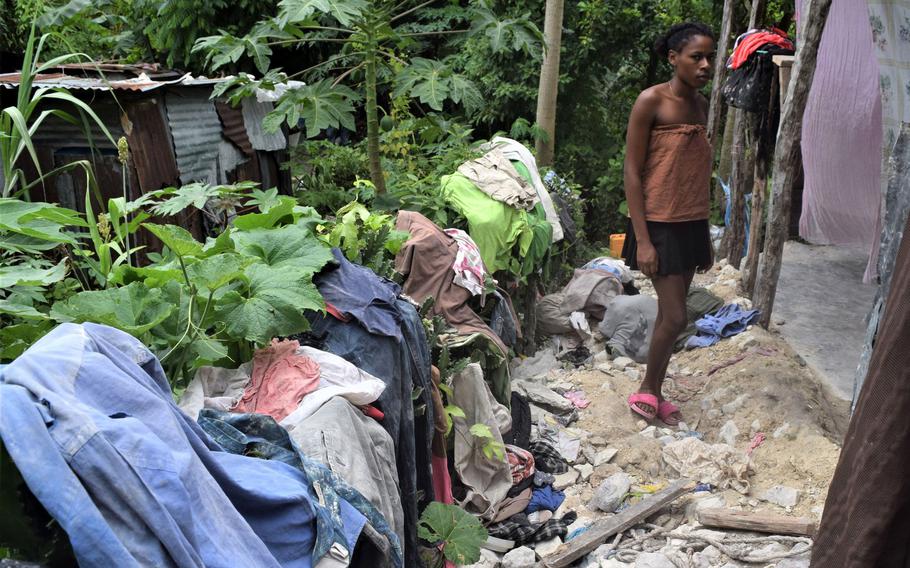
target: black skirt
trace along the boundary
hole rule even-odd
[[[707,220],[681,222],[666,222],[646,221],[649,236],[658,256],[658,275],[684,274],[689,272],[706,270],[712,266],[712,246],[710,239],[709,224]],[[634,270],[640,270],[637,261],[637,244],[631,219],[628,223],[622,256],[629,267]]]

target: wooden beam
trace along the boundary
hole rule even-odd
[[[697,515],[699,522],[706,527],[744,530],[772,534],[808,536],[813,536],[816,529],[815,521],[805,518],[797,518],[767,513],[742,511],[716,508],[699,511]]]
[[[747,253],[743,270],[742,286],[746,294],[751,298],[753,294],[759,263],[765,224],[765,200],[767,189],[767,179],[770,166],[767,155],[769,151],[768,145],[772,145],[768,139],[766,133],[762,133],[757,141],[751,211]],[[772,77],[769,99],[768,121],[772,121],[779,98],[778,91],[778,76],[776,72]]]
[[[726,76],[726,61],[732,24],[733,12],[733,0],[724,0],[721,29],[717,41],[713,83],[711,92],[707,128],[709,138],[716,150],[721,147],[716,142],[724,106],[721,94],[721,89]]]
[[[751,191],[754,183],[753,176],[755,152],[753,148],[748,148],[748,133],[754,132],[757,119],[754,113],[749,113],[738,109],[734,112],[733,155],[733,170],[730,181],[731,203],[730,223],[725,229],[722,251],[731,265],[739,269],[742,259],[742,253],[746,239],[745,230],[745,192]],[[759,26],[764,20],[768,0],[752,0],[748,29],[753,29]]]
[[[596,522],[586,531],[569,542],[563,545],[554,553],[542,559],[543,566],[550,568],[564,568],[591,552],[605,542],[608,538],[635,526],[662,509],[677,498],[693,489],[696,484],[690,480],[682,479],[674,482],[664,489],[621,512],[614,516]]]
[[[801,151],[800,145],[803,114],[815,72],[819,46],[832,0],[809,0],[807,9],[803,15],[804,25],[802,42],[797,45],[796,57],[781,118],[781,125],[777,140],[772,173],[771,208],[766,233],[765,251],[761,263],[761,281],[757,283],[754,299],[755,307],[761,311],[759,323],[767,329],[770,320],[780,272],[783,248],[789,233],[790,208],[794,181],[798,175]]]

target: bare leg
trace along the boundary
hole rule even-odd
[[[685,274],[679,274],[654,277],[652,281],[658,296],[658,312],[648,354],[647,371],[638,392],[647,393],[656,395],[659,401],[663,400],[661,391],[675,343],[679,335],[685,328],[687,323],[686,306],[686,298],[694,273],[690,272]],[[649,413],[658,411],[649,405],[638,402],[639,407]],[[674,416],[677,420],[682,417]]]

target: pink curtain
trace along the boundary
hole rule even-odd
[[[802,148],[805,179],[799,235],[811,242],[819,244],[862,244],[871,247],[878,234],[876,230],[881,196],[882,110],[879,86],[879,66],[875,53],[866,0],[833,0],[819,51],[817,67],[803,121]]]

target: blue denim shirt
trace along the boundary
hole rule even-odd
[[[56,328],[3,370],[0,382],[0,436],[29,488],[66,531],[81,566],[254,566],[258,567],[285,566],[306,568],[314,565],[313,549],[331,548],[335,534],[315,534],[315,512],[319,502],[304,472],[287,464],[223,452],[198,425],[175,406],[161,366],[152,353],[135,338],[107,326],[65,324]],[[365,522],[365,517],[345,502],[340,511],[351,552]]]

